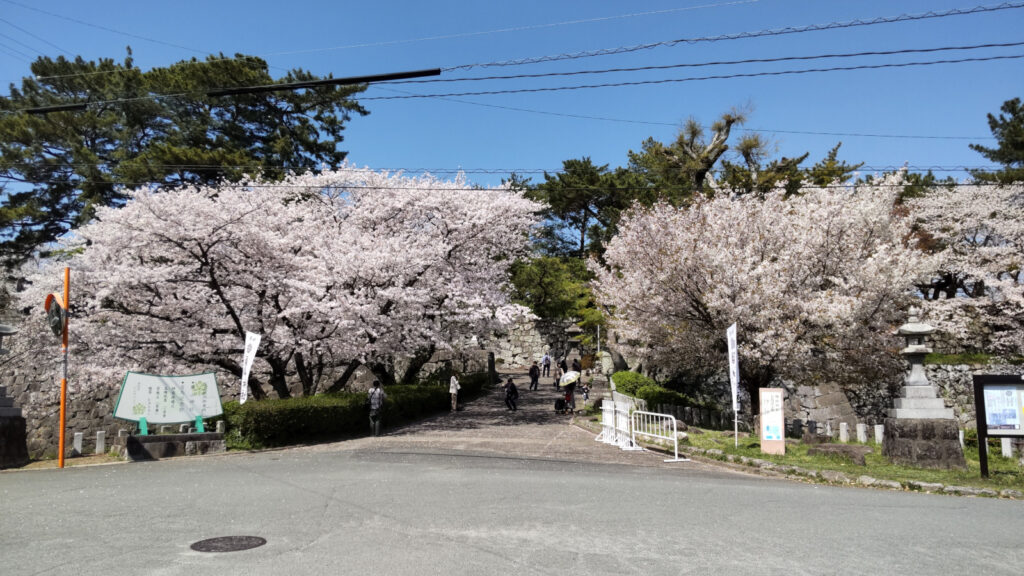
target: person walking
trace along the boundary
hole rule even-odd
[[[581,372],[581,364],[578,358],[574,358],[573,362],[572,363],[572,370],[577,372]]]
[[[512,378],[508,378],[505,384],[505,402],[508,410],[515,411],[517,410],[516,401],[518,398],[518,391],[514,383]]]
[[[457,411],[457,407],[458,393],[461,388],[455,373],[453,373],[450,380],[451,408],[452,413],[453,412]]]
[[[529,370],[530,383],[529,390],[537,390],[539,386],[539,380],[541,375],[541,371],[536,361],[535,360]]]
[[[544,377],[550,377],[550,369],[552,361],[550,354],[546,352],[543,357],[541,362],[543,370],[542,375]]]
[[[374,380],[372,387],[368,392],[369,417],[371,428],[371,432],[373,436],[380,436],[382,427],[382,411],[386,395],[382,388],[378,380]]]

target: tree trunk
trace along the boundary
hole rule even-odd
[[[344,371],[324,393],[333,393],[338,392],[346,388],[349,381],[357,369],[357,368],[363,364],[358,360],[352,360],[346,367]]]
[[[436,346],[432,343],[430,346],[417,352],[412,358],[401,379],[401,384],[414,384],[418,374],[422,368],[431,358],[436,350]]]
[[[267,359],[268,363],[271,367],[270,385],[275,391],[281,399],[292,398],[286,382],[286,370],[288,361],[275,358],[273,359]]]
[[[315,394],[323,371],[323,366],[322,357],[314,364],[307,364],[305,360],[304,355],[300,352],[296,352],[295,357],[296,368],[301,382],[304,396],[311,396]]]
[[[375,362],[366,364],[382,386],[388,386],[396,384],[394,376],[390,369],[386,364],[379,362]]]

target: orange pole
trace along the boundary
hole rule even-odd
[[[59,432],[59,468],[64,468],[65,452],[65,434],[66,412],[67,378],[68,341],[70,306],[69,298],[70,268],[66,267],[64,271],[63,294],[63,299],[65,307],[63,331],[62,336],[63,374],[61,381],[60,415]]]

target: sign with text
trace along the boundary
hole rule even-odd
[[[986,430],[989,436],[1024,436],[1024,429],[1022,425],[1024,421],[1024,382],[1017,384],[1002,384],[996,385],[990,384],[983,386],[983,395]]]
[[[144,418],[150,424],[164,424],[194,421],[198,417],[207,418],[217,416],[223,413],[219,391],[214,373],[207,373],[185,376],[164,376],[127,372],[114,412],[114,417],[137,422]]]
[[[780,388],[760,388],[759,392],[760,404],[760,436],[762,453],[771,454],[785,454],[784,396],[784,391]]]
[[[733,410],[736,414],[739,412],[738,394],[739,376],[738,354],[737,343],[737,326],[734,322],[727,330],[727,338],[730,382],[731,386]]]
[[[244,404],[248,398],[248,386],[250,371],[261,339],[261,335],[246,331],[246,335],[242,366],[242,373],[240,385],[240,404]]]

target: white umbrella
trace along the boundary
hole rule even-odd
[[[565,387],[579,380],[581,376],[580,372],[574,371],[566,371],[562,376],[559,381],[559,387]]]

